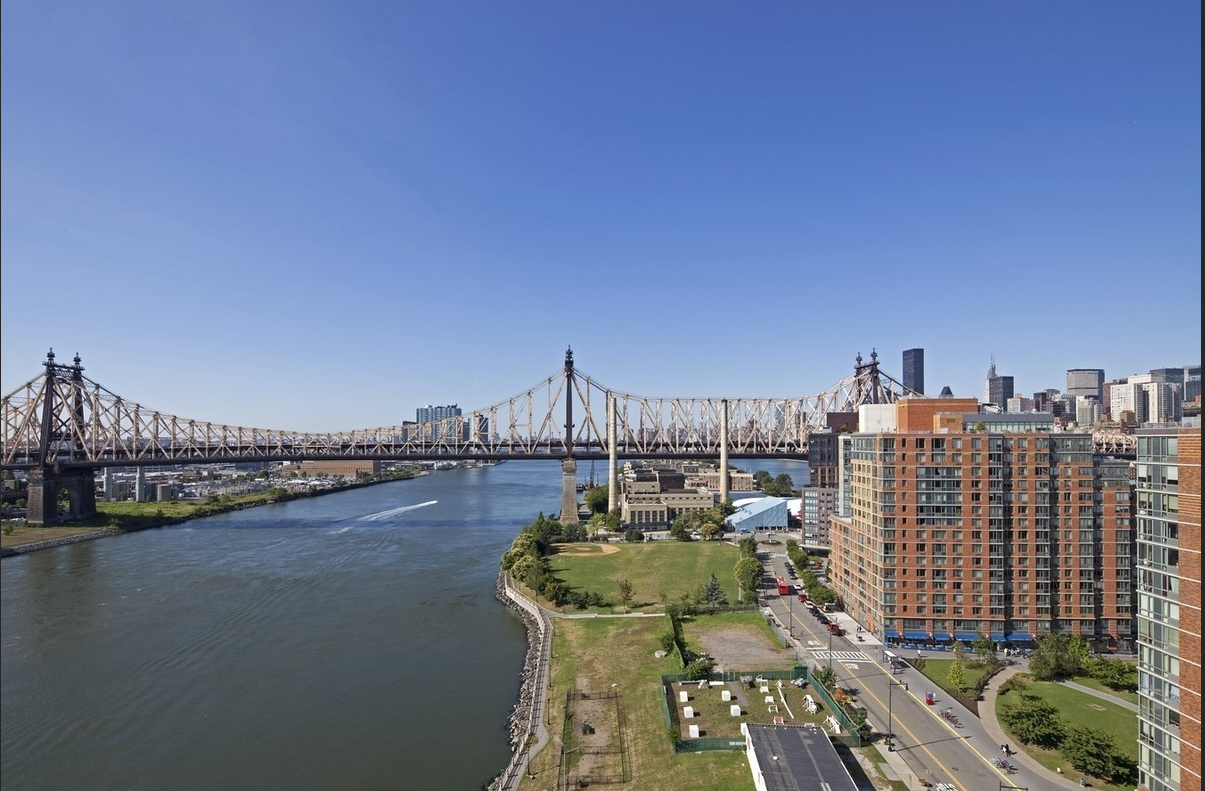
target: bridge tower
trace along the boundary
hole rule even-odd
[[[27,523],[38,525],[88,517],[96,514],[94,471],[92,467],[63,469],[58,455],[63,454],[70,458],[78,437],[84,437],[83,369],[77,353],[71,366],[56,363],[52,348],[44,365],[47,369],[40,436],[40,466],[31,470],[28,483]],[[68,496],[68,511],[60,517],[58,505],[59,496],[64,490]],[[60,386],[64,386],[66,392],[60,393]],[[61,399],[64,403],[56,404],[56,399]]]
[[[574,455],[573,390],[575,386],[573,357],[571,348],[567,348],[564,367],[564,381],[566,412],[565,433],[566,458],[562,461],[562,476],[563,482],[561,512],[559,520],[562,524],[578,524],[577,489],[577,467]]]

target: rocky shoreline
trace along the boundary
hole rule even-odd
[[[542,686],[545,682],[545,625],[534,604],[521,599],[508,588],[505,573],[500,571],[496,584],[496,596],[501,602],[518,615],[525,625],[528,639],[528,646],[522,672],[522,680],[518,700],[507,722],[512,751],[512,757],[507,767],[487,785],[482,788],[488,791],[503,791],[514,787],[528,757],[527,750],[532,737],[539,724],[539,713],[542,709]]]

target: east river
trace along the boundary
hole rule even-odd
[[[522,622],[493,597],[499,557],[523,525],[560,510],[560,463],[512,462],[492,467],[442,471],[418,478],[236,512],[193,522],[6,558],[0,565],[0,777],[7,790],[212,791],[216,789],[335,791],[475,791],[499,774],[510,757],[506,721],[517,700],[526,642]],[[804,465],[766,463],[751,468],[797,475]]]

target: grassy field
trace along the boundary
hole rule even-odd
[[[1136,713],[1123,707],[1054,682],[1034,682],[1026,688],[1027,693],[1035,695],[1056,708],[1067,725],[1087,726],[1110,734],[1120,752],[1137,762],[1138,757],[1138,722]],[[1014,738],[1014,743],[1049,769],[1061,768],[1064,777],[1076,782],[1080,775],[1059,751],[1042,749],[1029,745],[1022,745]],[[1019,693],[1011,691],[997,698],[996,711],[998,718],[1005,707],[1013,704],[1018,698]],[[1095,778],[1087,778],[1092,787],[1112,791],[1130,791],[1130,785],[1112,785]]]
[[[1075,676],[1071,681],[1107,694],[1137,706],[1139,702],[1138,694],[1135,692],[1128,692],[1113,690],[1094,678],[1086,676]]]
[[[754,791],[744,752],[716,752],[675,755],[663,709],[660,675],[681,670],[675,658],[655,659],[659,635],[670,628],[667,618],[639,618],[556,620],[554,624],[552,682],[549,692],[546,726],[553,740],[531,763],[529,775],[520,786],[521,791],[544,791],[555,788],[561,755],[566,693],[572,690],[604,692],[613,689],[621,693],[626,727],[624,738],[632,780],[622,787],[673,791]]]
[[[567,545],[550,557],[553,573],[573,589],[600,592],[619,605],[618,579],[627,578],[634,585],[634,598],[629,607],[634,611],[661,610],[665,601],[676,601],[683,594],[692,594],[715,573],[731,603],[737,602],[737,585],[732,571],[739,557],[737,548],[724,542],[694,542],[660,541],[656,542],[599,545],[595,544]]]
[[[949,681],[948,675],[950,666],[957,660],[927,658],[924,667],[919,671],[936,686],[951,697],[956,697],[956,691]],[[973,689],[980,679],[989,672],[989,667],[976,665],[972,661],[964,660],[963,664],[966,689]]]

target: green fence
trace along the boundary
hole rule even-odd
[[[804,666],[797,666],[789,670],[733,671],[713,673],[708,676],[708,681],[745,683],[757,679],[773,679],[794,680],[802,678],[808,681],[808,669]],[[692,753],[710,751],[743,750],[746,746],[742,738],[699,738],[685,740],[675,739],[674,748],[675,753]],[[670,711],[667,690],[669,684],[679,682],[700,680],[690,678],[684,674],[666,674],[661,676],[663,712],[669,729],[676,732],[676,726]],[[842,737],[833,737],[844,744],[850,744]],[[830,704],[831,709],[840,712],[840,708]],[[850,746],[861,746],[859,740]],[[852,738],[857,739],[856,732]]]

